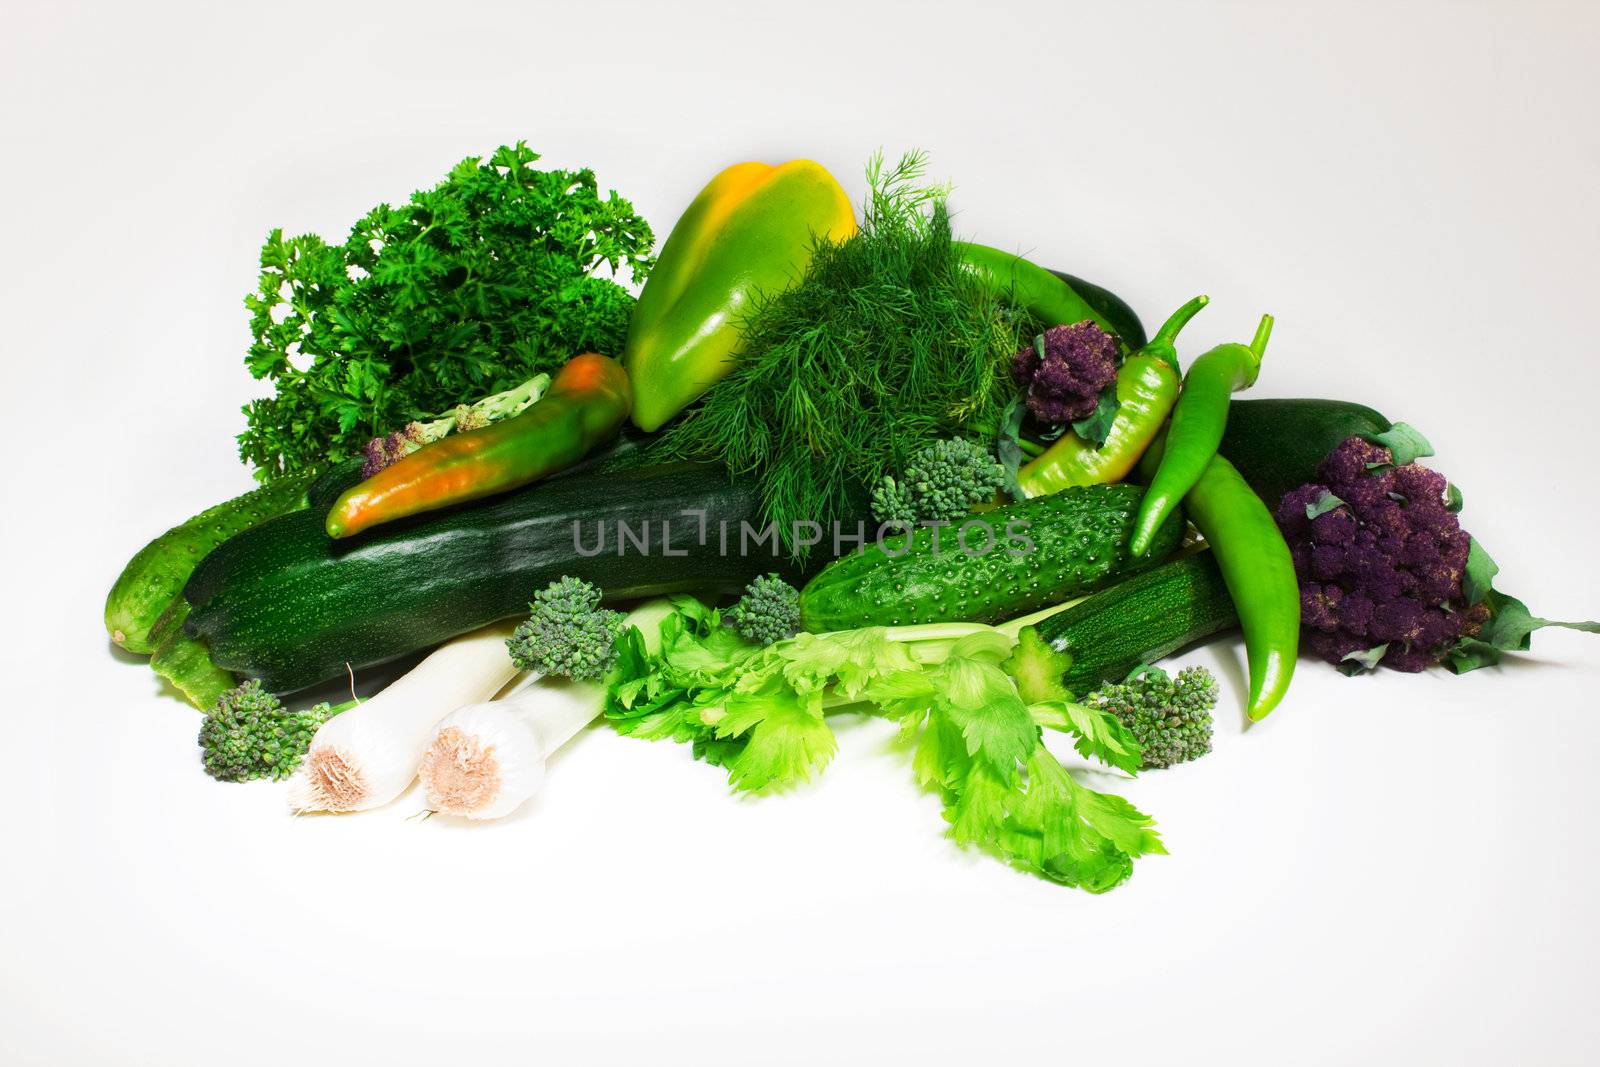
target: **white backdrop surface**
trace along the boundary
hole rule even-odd
[[[1501,562],[1503,584],[1545,616],[1600,615],[1594,432],[1600,8],[1579,4],[417,3],[17,3],[1,36],[0,396],[4,396],[4,802],[0,804],[0,1060],[7,1064],[552,1063],[1049,1062],[1122,1064],[1583,1063],[1600,1038],[1594,987],[1599,639],[1560,631],[1536,635],[1536,653],[1494,672],[1349,679],[1308,660],[1287,706],[1247,733],[1236,718],[1238,642],[1220,641],[1185,658],[1215,666],[1226,682],[1215,755],[1122,789],[1158,820],[1172,855],[1140,861],[1131,883],[1103,898],[1064,890],[955,849],[880,722],[841,722],[842,753],[820,783],[781,797],[741,801],[684,750],[589,731],[556,761],[543,797],[496,826],[415,820],[416,796],[362,817],[291,820],[276,785],[218,786],[199,771],[195,714],[104,640],[100,602],[129,553],[173,522],[249,486],[230,442],[257,387],[241,365],[256,251],[269,227],[336,235],[369,206],[432,182],[460,158],[524,137],[555,166],[590,165],[665,233],[699,185],[730,161],[815,157],[860,195],[865,157],[920,146],[953,184],[960,231],[1109,284],[1151,321],[1199,290],[1214,301],[1185,337],[1193,347],[1248,336],[1263,309],[1279,320],[1257,395],[1332,395],[1362,400],[1424,428],[1466,496],[1465,522]]]

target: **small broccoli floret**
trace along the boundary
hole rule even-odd
[[[919,522],[952,522],[967,516],[975,505],[991,499],[1005,486],[1004,469],[986,449],[968,440],[958,438],[939,441],[924,447],[914,454],[901,479],[884,478],[873,493],[874,512],[880,522],[909,527]]]
[[[1013,378],[1024,391],[1027,407],[1034,417],[1044,422],[1060,424],[1086,419],[1094,413],[1101,393],[1116,377],[1119,348],[1117,340],[1089,320],[1075,324],[1055,326],[1043,333],[1033,345],[1016,352],[1011,367]]]
[[[1085,704],[1111,711],[1134,736],[1141,748],[1141,766],[1145,768],[1166,768],[1207,754],[1212,748],[1213,715],[1218,693],[1215,677],[1203,667],[1183,668],[1174,679],[1159,669],[1145,669],[1123,683],[1105,686],[1088,696]]]
[[[729,623],[740,636],[753,643],[767,645],[793,637],[800,630],[800,600],[798,590],[775,574],[757,578],[749,584],[744,595],[735,605],[729,614]]]
[[[1413,673],[1442,661],[1461,636],[1476,634],[1488,617],[1485,606],[1466,603],[1464,584],[1471,540],[1448,505],[1445,477],[1414,463],[1393,467],[1391,450],[1358,437],[1350,437],[1325,459],[1318,471],[1319,482],[1304,485],[1284,496],[1275,515],[1291,550],[1299,579],[1307,646],[1322,658],[1350,670],[1381,665]]]
[[[252,679],[222,695],[203,723],[198,737],[206,773],[220,781],[238,782],[264,778],[276,780],[286,779],[298,766],[319,727],[347,707],[322,703],[304,711],[287,711],[276,697],[262,689],[259,680]]]
[[[873,491],[871,499],[874,515],[880,523],[909,529],[915,526],[917,521],[916,497],[910,486],[887,475]]]
[[[507,643],[513,663],[521,670],[593,682],[604,677],[616,661],[615,639],[622,633],[623,614],[600,606],[603,594],[594,585],[567,575],[535,594],[530,605],[530,619],[518,626]]]

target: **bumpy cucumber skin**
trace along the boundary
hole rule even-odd
[[[1174,560],[1125,580],[1037,623],[1035,628],[1042,641],[1060,657],[1062,686],[1079,700],[1103,684],[1122,681],[1136,666],[1155,662],[1215,634],[1238,625],[1238,616],[1211,551],[1204,551]]]
[[[472,504],[396,521],[344,540],[329,539],[322,525],[327,508],[313,508],[274,519],[227,541],[201,563],[184,591],[191,608],[185,632],[207,643],[215,664],[261,680],[267,690],[284,693],[407,654],[500,619],[526,614],[532,593],[566,574],[595,583],[614,601],[680,592],[735,593],[760,574],[775,571],[802,579],[772,555],[772,544],[739,552],[740,524],[761,529],[759,489],[752,483],[732,483],[720,465],[673,465],[553,479]],[[650,552],[616,554],[617,523],[625,521],[636,537],[649,521]],[[582,546],[595,547],[598,524],[607,530],[606,551],[586,556],[574,550],[574,523],[581,523]],[[670,522],[672,556],[662,552],[662,521]],[[730,547],[723,553],[718,530],[727,521]],[[699,544],[699,512],[705,515],[707,543]]]
[[[1317,470],[1324,458],[1350,436],[1384,432],[1391,428],[1390,420],[1374,409],[1344,400],[1303,399],[1233,399],[1219,452],[1231,462],[1269,509],[1275,509],[1286,493],[1316,479]]]
[[[829,565],[801,592],[802,627],[812,633],[881,625],[892,626],[962,621],[996,623],[1096,589],[1108,581],[1154,565],[1178,548],[1183,521],[1174,514],[1160,529],[1146,558],[1130,560],[1128,542],[1144,488],[1126,484],[1076,487],[998,508],[978,516],[994,533],[994,549],[981,556],[963,553],[956,538],[960,527],[920,528],[907,536],[896,536]],[[973,529],[966,542],[975,554],[989,542],[981,529]],[[1007,529],[1020,529],[1033,543],[1032,550],[1007,539]]]
[[[202,512],[151,541],[130,560],[108,594],[105,606],[105,624],[112,641],[132,653],[151,654],[156,646],[150,636],[152,627],[182,590],[194,568],[214,548],[240,532],[276,516],[304,507],[311,476],[281,478]]]

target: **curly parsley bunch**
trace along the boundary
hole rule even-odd
[[[634,300],[618,282],[597,272],[627,267],[634,282],[643,282],[652,263],[653,232],[628,201],[611,192],[601,197],[593,171],[536,170],[538,155],[522,143],[500,148],[487,160],[463,159],[437,187],[416,192],[398,208],[382,203],[356,223],[343,244],[330,244],[313,234],[287,238],[275,228],[262,248],[259,289],[246,298],[254,340],[246,361],[253,376],[273,382],[275,394],[245,405],[248,427],[239,437],[240,453],[262,480],[316,468],[360,452],[369,440],[486,394],[506,390],[582,351],[620,352]]]

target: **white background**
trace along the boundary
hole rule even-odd
[[[591,165],[665,233],[697,187],[728,162],[813,156],[858,195],[867,154],[921,146],[953,181],[962,232],[1103,281],[1153,321],[1199,290],[1214,301],[1185,337],[1193,348],[1248,336],[1264,309],[1279,321],[1257,395],[1330,395],[1362,400],[1422,427],[1467,495],[1466,523],[1502,562],[1504,585],[1546,616],[1600,616],[1593,436],[1600,137],[1596,7],[1576,4],[1100,4],[642,3],[224,4],[12,3],[0,38],[0,347],[3,373],[4,753],[0,761],[0,1061],[10,1064],[1021,1062],[1270,1064],[1578,1062],[1595,1046],[1597,638],[1561,631],[1537,635],[1535,654],[1495,672],[1348,679],[1307,660],[1290,701],[1261,727],[1241,731],[1233,640],[1194,653],[1226,680],[1216,754],[1122,788],[1159,821],[1172,855],[1141,861],[1130,884],[1102,898],[1062,889],[954,849],[881,723],[841,723],[842,753],[818,786],[744,802],[684,750],[590,731],[557,761],[542,799],[500,826],[414,821],[415,796],[363,817],[291,820],[279,786],[218,786],[199,770],[196,715],[105,641],[100,602],[125,559],[151,535],[250,484],[231,447],[254,384],[241,365],[257,247],[270,226],[337,236],[370,205],[435,181],[458,159],[525,137],[555,166]]]

